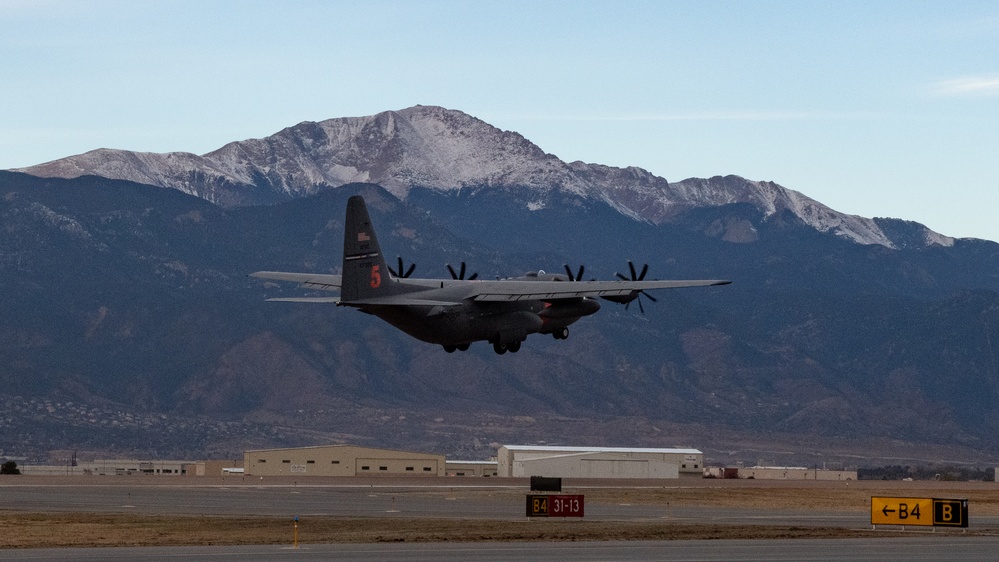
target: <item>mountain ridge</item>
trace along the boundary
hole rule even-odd
[[[714,448],[713,459],[758,460],[719,450],[744,451],[777,437],[797,444],[783,462],[807,465],[834,448],[860,454],[866,439],[905,441],[910,451],[955,445],[985,456],[999,454],[996,366],[991,343],[999,329],[999,244],[959,239],[954,246],[895,250],[823,235],[788,213],[768,216],[748,202],[691,210],[662,225],[632,220],[603,203],[564,193],[533,212],[508,190],[412,191],[405,202],[378,186],[354,184],[273,205],[223,208],[179,191],[90,176],[65,181],[0,171],[0,290],[7,298],[0,320],[0,406],[0,448],[10,451],[84,447],[204,451],[349,441],[484,456],[483,443],[584,440],[597,445],[650,446],[679,443]],[[499,358],[485,345],[451,356],[366,315],[327,306],[264,302],[265,297],[303,296],[300,288],[265,284],[245,276],[257,269],[334,272],[341,262],[344,205],[353,193],[365,196],[384,251],[418,264],[418,276],[447,276],[444,264],[465,261],[484,278],[561,267],[565,260],[585,259],[587,277],[614,278],[628,259],[650,263],[650,277],[734,279],[725,287],[658,292],[643,314],[607,302],[597,316],[577,322],[568,341],[530,337],[519,354]],[[750,229],[758,234],[754,244],[729,240]]]
[[[344,117],[315,122],[303,122],[263,138],[231,142],[202,156],[184,152],[146,153],[109,149],[100,149],[38,165],[12,170],[42,177],[70,178],[91,175],[177,189],[223,206],[271,204],[345,184],[363,182],[379,184],[403,201],[413,187],[449,192],[466,189],[505,188],[523,192],[528,208],[541,208],[552,190],[604,202],[626,216],[655,224],[666,223],[689,209],[747,202],[770,216],[788,210],[817,231],[861,243],[890,247],[951,246],[955,240],[924,227],[906,229],[903,242],[892,237],[877,220],[840,213],[800,193],[768,181],[754,181],[736,176],[687,179],[672,183],[639,167],[622,168],[579,162],[565,163],[515,132],[501,130],[463,112],[435,106],[416,106],[364,117]]]

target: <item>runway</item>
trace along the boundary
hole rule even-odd
[[[524,487],[448,488],[431,491],[425,488],[321,485],[237,485],[188,487],[141,485],[102,486],[70,485],[66,486],[19,486],[4,489],[5,508],[29,511],[134,513],[148,515],[185,515],[299,517],[304,519],[311,516],[488,519],[519,519],[524,517]],[[620,503],[590,503],[586,508],[586,520],[655,520],[668,519],[680,522],[707,522],[737,524],[782,524],[835,526],[861,528],[869,525],[865,514],[795,512],[690,506],[666,506]]]
[[[284,481],[260,482],[247,478],[204,484],[177,479],[164,484],[148,478],[134,477],[76,477],[54,486],[38,479],[15,486],[2,486],[5,510],[60,512],[130,513],[148,515],[184,515],[298,517],[388,517],[403,518],[520,519],[524,517],[526,486],[523,482],[504,483],[467,480],[446,482],[350,481],[300,482]],[[746,508],[683,504],[647,504],[622,500],[586,504],[586,519],[614,521],[667,520],[684,523],[803,525],[862,529],[871,527],[869,513],[862,509],[849,511],[833,510]],[[976,529],[999,529],[999,516],[976,515]],[[588,488],[582,487],[576,490],[585,494]]]
[[[872,533],[870,538],[851,539],[553,542],[462,542],[347,544],[301,544],[297,550],[284,546],[254,546],[32,549],[0,550],[0,560],[150,560],[173,559],[225,560],[337,559],[356,560],[533,560],[539,557],[580,560],[937,560],[942,559],[991,560],[999,549],[999,515],[971,511],[973,531],[993,536],[966,536],[955,530],[871,531],[869,510],[862,507],[827,509],[793,509],[762,506],[699,504],[695,498],[736,496],[749,490],[766,497],[769,485],[760,482],[722,483],[698,481],[671,489],[658,483],[644,487],[637,483],[577,483],[573,491],[600,499],[586,502],[586,521],[719,525],[840,528]],[[33,513],[122,513],[140,516],[181,515],[185,516],[299,518],[305,531],[310,517],[479,520],[508,525],[531,524],[524,515],[527,483],[515,480],[439,479],[422,481],[377,479],[343,479],[299,481],[274,479],[262,482],[251,478],[201,479],[126,477],[73,477],[53,480],[40,477],[0,481],[3,511]],[[965,491],[941,485],[931,490],[913,489],[911,494],[951,495]],[[636,502],[651,491],[682,501]],[[795,491],[803,495],[830,490],[829,486],[815,485]],[[992,495],[996,487],[972,483],[979,494]],[[859,493],[855,482],[851,498],[866,496],[867,490]],[[865,484],[878,492],[878,484]]]
[[[0,560],[73,560],[77,562],[152,560],[248,561],[295,560],[344,560],[366,562],[389,560],[498,562],[516,560],[572,560],[577,562],[631,560],[694,562],[741,560],[746,561],[829,561],[868,560],[909,562],[947,560],[994,560],[999,544],[999,537],[907,537],[833,540],[807,540],[621,541],[586,543],[456,543],[384,544],[340,544],[304,545],[297,549],[284,546],[182,547],[131,548],[0,550]]]

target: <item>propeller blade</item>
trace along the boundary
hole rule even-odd
[[[397,259],[398,267],[394,268],[391,266],[387,266],[392,276],[396,278],[409,278],[415,269],[416,265],[415,263],[411,264],[407,270],[404,266],[403,260],[400,255]]]
[[[605,299],[624,304],[627,311],[631,302],[637,299],[639,309],[643,315],[645,314],[644,305],[642,302],[642,296],[646,297],[652,302],[657,302],[657,299],[643,290],[633,290],[630,294],[622,296],[604,297]],[[630,260],[627,262],[631,278],[619,272],[615,273],[616,277],[624,281],[643,281],[648,273],[649,267],[648,263],[643,264],[640,270],[636,269],[634,262]]]
[[[564,267],[569,281],[582,281],[585,269],[585,265],[580,265],[578,272],[574,274],[571,268],[566,264]]]
[[[459,270],[457,271],[453,268],[451,264],[447,264],[447,268],[451,275],[453,279],[460,280],[475,280],[478,276],[477,272],[473,273],[469,277],[465,277],[467,268],[465,262],[461,262]]]

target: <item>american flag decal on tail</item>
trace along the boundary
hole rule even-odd
[[[363,232],[358,232],[357,238],[358,242],[366,242],[370,241],[370,237],[367,233]]]

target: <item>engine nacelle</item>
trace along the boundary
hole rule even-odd
[[[627,304],[633,301],[641,295],[641,291],[632,291],[631,293],[624,295],[603,296],[599,297],[612,302],[622,304]]]

